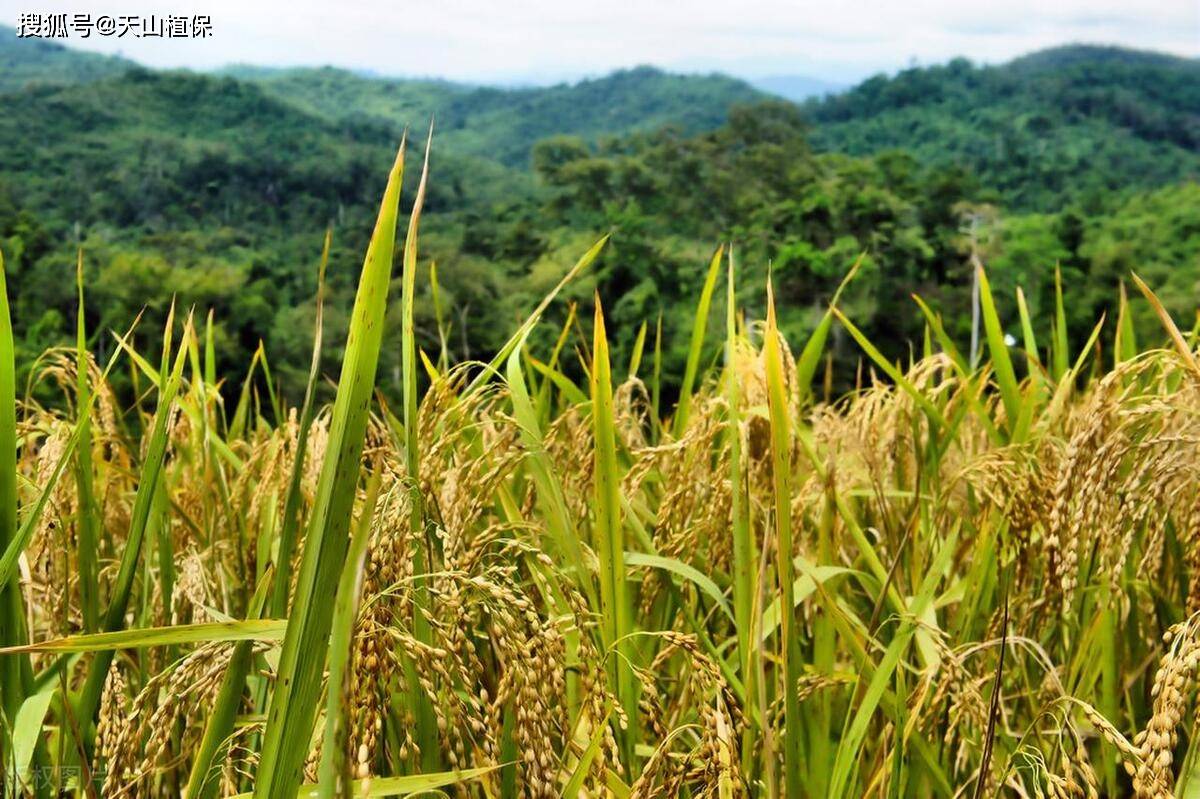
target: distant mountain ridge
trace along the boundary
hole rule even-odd
[[[137,64],[127,59],[75,50],[54,41],[33,38],[21,39],[13,28],[0,25],[0,93],[17,90],[33,85],[80,83],[118,75]]]
[[[484,87],[441,80],[376,77],[334,67],[282,68],[235,65],[211,73],[218,77],[256,85],[267,95],[327,121],[347,120],[423,130],[434,119],[443,149],[518,167],[527,166],[530,149],[538,139],[557,134],[577,134],[589,139],[672,126],[689,135],[720,126],[731,104],[762,101],[767,95],[743,81],[719,74],[699,75],[674,74],[649,66],[620,70],[603,77],[545,87],[523,88]],[[120,78],[131,70],[166,72],[198,78],[202,74],[179,70],[149,70],[125,59],[83,52],[38,39],[18,39],[11,28],[0,27],[0,65],[7,66],[0,75],[0,94],[36,85],[65,85]]]
[[[374,78],[335,68],[279,69],[239,66],[209,74],[178,70],[151,70],[121,58],[86,53],[41,40],[17,38],[11,29],[0,28],[0,63],[13,65],[0,82],[5,110],[0,125],[0,193],[24,209],[89,224],[156,227],[186,224],[189,217],[322,225],[350,205],[370,206],[368,175],[385,170],[405,126],[420,140],[431,119],[435,121],[439,180],[431,190],[429,209],[483,207],[495,201],[513,202],[533,191],[533,177],[526,168],[533,143],[554,134],[575,134],[591,140],[672,126],[686,136],[720,126],[730,105],[766,97],[743,82],[722,76],[677,76],[649,67],[620,71],[606,77],[545,88],[515,89],[484,88],[445,81]]]
[[[943,65],[904,70],[893,77],[876,76],[843,93],[803,105],[813,127],[812,137],[816,147],[862,155],[893,149],[909,150],[926,164],[969,168],[979,180],[1018,207],[1050,209],[1067,197],[1083,198],[1131,188],[1146,188],[1200,176],[1200,60],[1114,47],[1071,45],[1040,51],[997,66],[979,66],[961,58]]]
[[[371,78],[346,70],[329,67],[266,71],[248,76],[269,94],[326,117],[362,117],[421,128],[434,116],[443,144],[473,155],[492,158],[508,165],[525,165],[532,142],[553,134],[574,134],[591,138],[675,125],[687,135],[718,127],[724,120],[730,104],[760,101],[767,96],[743,81],[721,75],[677,75],[647,65],[618,71],[603,77],[545,87],[525,88],[478,87],[438,80]]]
[[[186,73],[131,69],[118,76],[74,85],[39,85],[6,95],[0,125],[0,191],[8,189],[26,210],[53,213],[86,225],[105,224],[120,227],[191,224],[193,219],[238,220],[239,224],[291,219],[327,219],[339,204],[367,202],[370,196],[360,179],[385,161],[396,140],[388,131],[324,121],[268,95],[251,83]]]
[[[812,144],[819,150],[865,155],[896,149],[908,151],[926,166],[963,168],[997,201],[1024,209],[1052,209],[1066,200],[1085,200],[1128,189],[1148,188],[1200,175],[1200,60],[1114,47],[1070,45],[1032,53],[1001,65],[979,66],[965,59],[873,77],[849,89],[802,102]],[[119,114],[128,99],[154,88],[211,95],[212,81],[228,81],[254,91],[227,91],[256,108],[268,98],[313,121],[297,130],[350,131],[353,138],[395,139],[401,129],[423,130],[433,119],[442,159],[472,160],[489,180],[507,172],[514,187],[528,187],[530,150],[537,141],[555,135],[577,135],[589,142],[670,127],[687,136],[717,128],[732,106],[818,91],[822,85],[800,77],[763,78],[756,85],[720,74],[673,74],[647,65],[618,71],[602,77],[544,87],[485,87],[435,79],[379,77],[333,67],[285,68],[233,65],[211,74],[147,70],[126,59],[77,51],[52,42],[17,38],[11,28],[0,29],[0,93],[64,88],[53,97],[59,112],[78,102],[84,111],[95,111],[86,93],[65,91],[72,86],[106,80],[107,113]],[[154,84],[135,76],[173,74],[174,80]],[[129,107],[130,117],[139,118],[139,108]],[[487,193],[478,179],[472,189]]]
[[[1093,319],[1132,268],[1190,298],[1198,277],[1200,174],[1197,62],[1111,48],[1067,47],[1037,53],[994,67],[962,60],[870,79],[848,90],[798,105],[724,75],[678,75],[645,66],[575,83],[529,88],[476,87],[438,80],[382,78],[334,68],[277,69],[235,65],[215,73],[147,69],[122,59],[85,53],[0,32],[0,169],[0,234],[20,343],[28,361],[47,346],[71,341],[75,256],[82,247],[92,276],[90,331],[123,325],[144,307],[161,322],[170,298],[217,310],[219,350],[243,366],[264,341],[286,385],[304,385],[315,258],[327,228],[335,231],[328,269],[331,313],[348,306],[382,185],[404,126],[410,129],[409,171],[401,202],[409,210],[427,124],[435,119],[432,173],[422,226],[422,267],[436,259],[456,345],[464,355],[495,350],[497,333],[523,314],[602,233],[613,241],[573,298],[585,302],[595,287],[612,313],[624,359],[642,322],[664,313],[665,359],[679,360],[714,241],[736,241],[746,270],[761,277],[774,264],[788,327],[805,333],[847,265],[861,255],[869,259],[851,300],[873,322],[868,335],[900,345],[912,331],[896,328],[893,309],[917,289],[930,289],[953,319],[968,318],[960,228],[966,206],[995,221],[989,265],[1009,298],[1014,279],[1028,277],[1033,320],[1045,319],[1049,266],[1094,289],[1070,320],[1070,335],[1086,339]],[[422,336],[439,329],[428,301],[420,300]]]

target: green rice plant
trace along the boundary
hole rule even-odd
[[[724,247],[720,246],[712,257],[701,292],[694,319],[686,364],[673,423],[673,432],[676,437],[680,436],[686,427],[691,403],[691,396],[699,367],[712,298],[724,253]]]
[[[350,693],[349,677],[354,629],[359,612],[365,559],[373,515],[378,497],[380,478],[377,472],[370,480],[337,590],[333,628],[329,646],[329,670],[323,739],[318,777],[318,796],[322,799],[329,799],[344,792],[351,780],[347,748],[349,716],[345,703]]]
[[[158,403],[144,461],[141,466],[137,492],[131,514],[128,536],[121,556],[119,570],[112,586],[108,608],[102,619],[101,628],[103,632],[118,632],[125,626],[127,609],[132,595],[142,548],[149,525],[155,494],[160,485],[159,479],[168,444],[168,426],[182,378],[186,346],[180,346],[169,374],[163,369]],[[76,717],[85,720],[93,718],[99,708],[100,696],[113,657],[111,649],[98,652],[91,664],[86,681],[78,697]],[[185,324],[184,342],[192,334],[190,317]],[[169,347],[164,347],[164,364],[168,358]],[[170,331],[171,319],[169,315],[167,327]]]
[[[3,256],[0,252],[0,551],[7,551],[18,537],[17,514],[18,501],[17,486],[17,470],[16,385],[13,334]],[[25,612],[15,570],[0,570],[0,646],[20,645],[25,642]],[[9,657],[0,661],[0,698],[5,717],[12,718],[16,716],[28,692],[30,677],[29,661],[22,657]]]
[[[798,693],[786,687],[798,685],[800,677],[800,662],[799,635],[794,628],[794,615],[787,610],[795,607],[794,590],[795,579],[791,555],[793,550],[791,498],[792,494],[792,437],[790,404],[785,386],[783,356],[780,347],[772,285],[768,280],[767,293],[767,321],[763,347],[768,397],[771,443],[771,471],[775,501],[773,511],[781,608],[780,646],[784,691],[784,708],[783,767],[785,796],[798,796],[801,792],[800,736],[801,720]]]
[[[80,250],[77,265],[77,287],[78,297],[76,343],[76,422],[79,438],[76,450],[76,479],[79,517],[77,551],[81,607],[84,631],[94,632],[99,625],[98,568],[98,527],[94,502],[91,425],[89,418],[84,417],[82,410],[90,405],[90,360],[88,356],[85,315],[83,254]]]
[[[626,714],[633,718],[637,712],[637,700],[634,689],[629,636],[633,631],[625,561],[625,541],[613,414],[613,397],[608,345],[601,305],[597,296],[594,322],[590,388],[593,432],[594,507],[593,545],[599,558],[599,575],[603,638],[607,653],[609,680]],[[637,742],[638,732],[635,725],[629,724],[624,735],[624,749],[627,758],[632,758]]]
[[[392,262],[395,231],[405,151],[402,145],[388,180],[374,234],[364,262],[329,430],[328,456],[324,461],[304,542],[297,586],[289,608],[288,631],[280,657],[277,683],[270,702],[254,792],[255,797],[292,796],[300,783],[302,762],[309,743],[321,687],[333,607],[326,599],[334,593],[345,557],[350,517],[381,340]]]

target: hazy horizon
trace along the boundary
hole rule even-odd
[[[845,1],[788,3],[777,0],[751,0],[740,7],[733,22],[725,6],[712,0],[648,3],[618,0],[601,13],[577,1],[548,5],[516,1],[499,11],[480,0],[450,0],[439,8],[411,7],[398,14],[376,0],[365,0],[332,14],[314,0],[236,5],[228,0],[213,0],[205,7],[140,2],[91,4],[67,7],[0,0],[0,23],[15,27],[22,12],[153,15],[205,13],[213,18],[211,39],[68,38],[55,40],[72,48],[123,56],[152,67],[182,67],[207,70],[238,64],[272,67],[329,66],[399,77],[425,77],[486,84],[543,84],[587,78],[642,64],[679,72],[721,72],[749,80],[796,75],[845,86],[877,73],[964,56],[981,63],[999,63],[1035,50],[1071,43],[1123,46],[1200,57],[1200,5],[1190,0],[1148,0],[1134,12],[1115,0],[1068,0],[1052,10],[1030,0],[1019,0],[1002,8],[969,8],[942,0],[921,0],[904,9],[881,6],[870,14]]]

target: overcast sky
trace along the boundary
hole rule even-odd
[[[207,68],[234,62],[274,65],[335,65],[393,75],[436,76],[482,82],[550,82],[645,63],[687,71],[719,70],[750,77],[798,73],[844,83],[913,63],[937,63],[959,54],[984,62],[1002,61],[1035,49],[1068,42],[1112,43],[1200,57],[1200,0],[877,0],[854,2],[839,0],[431,0],[410,3],[379,0],[190,0],[186,2],[44,2],[40,0],[0,0],[0,22],[14,26],[21,11],[141,15],[175,13],[211,15],[214,35],[206,40],[70,39],[71,46],[122,54],[150,65]]]

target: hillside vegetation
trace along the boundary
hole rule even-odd
[[[1000,66],[976,66],[961,58],[944,65],[905,70],[894,77],[875,77],[840,95],[805,105],[806,114],[814,121],[814,143],[823,149],[865,154],[891,148],[907,149],[924,163],[963,166],[1006,203],[1019,208],[1057,211],[1065,203],[1102,204],[1108,194],[1200,177],[1200,60],[1113,48],[1074,46],[1042,51]]]
[[[14,29],[0,24],[0,92],[16,91],[33,85],[82,83],[119,74],[136,65],[125,59],[77,51],[50,40],[34,39],[19,39]]]
[[[615,72],[605,77],[543,88],[508,88],[472,87],[447,82],[374,78],[332,68],[249,72],[248,77],[272,95],[326,118],[367,118],[389,122],[396,126],[423,128],[431,117],[435,117],[442,149],[498,160],[509,166],[528,166],[531,143],[552,134],[576,134],[591,140],[607,135],[672,126],[690,134],[717,127],[725,118],[729,105],[754,101],[766,96],[743,82],[720,75],[698,76],[673,75],[647,66]]]
[[[801,106],[768,99],[742,82],[718,76],[678,76],[643,67],[572,85],[522,89],[474,87],[439,81],[384,79],[333,69],[231,68],[218,75],[150,71],[119,61],[9,37],[0,41],[0,56],[46,78],[6,90],[0,132],[0,241],[8,254],[21,364],[71,335],[69,275],[79,246],[97,273],[89,330],[102,331],[146,306],[150,321],[162,322],[170,298],[218,309],[221,366],[242,369],[262,341],[282,363],[275,376],[293,397],[304,381],[305,329],[314,316],[312,263],[330,226],[330,297],[349,300],[353,265],[367,238],[373,206],[366,177],[386,168],[405,124],[422,131],[435,118],[434,176],[426,203],[425,254],[436,263],[452,353],[463,360],[494,349],[520,309],[537,300],[582,245],[610,232],[613,238],[593,273],[569,291],[579,301],[598,289],[613,314],[613,348],[624,357],[632,353],[641,328],[664,328],[666,374],[680,372],[691,305],[715,242],[731,241],[757,298],[771,266],[781,300],[780,325],[792,338],[809,333],[847,268],[861,257],[860,277],[842,301],[890,356],[903,357],[923,335],[922,324],[893,310],[918,291],[946,310],[949,333],[962,344],[969,337],[970,252],[987,262],[998,286],[1024,285],[1031,319],[1042,322],[1053,307],[1053,268],[1080,288],[1068,313],[1068,336],[1081,344],[1131,267],[1143,272],[1173,310],[1185,314],[1200,278],[1194,61],[1086,46],[1047,51],[997,67],[977,67],[963,61],[871,79],[848,92]],[[424,348],[439,345],[427,262],[418,277],[417,330]],[[839,337],[830,346],[838,388],[855,383],[859,357],[851,342]],[[385,375],[398,375],[397,354],[385,351]],[[1135,324],[1146,333],[1154,321],[1141,314]]]

